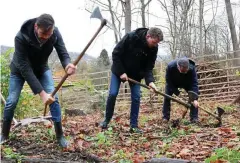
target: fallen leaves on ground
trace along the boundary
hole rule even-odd
[[[181,124],[177,128],[173,128],[170,121],[168,124],[163,124],[161,120],[161,109],[150,109],[146,106],[141,109],[139,120],[140,128],[145,132],[142,134],[133,134],[129,133],[129,107],[119,113],[115,113],[114,117],[107,130],[102,130],[98,125],[103,119],[101,111],[95,111],[94,113],[76,117],[65,117],[63,121],[64,133],[70,144],[68,148],[64,149],[60,149],[57,145],[55,139],[54,126],[48,123],[33,124],[17,128],[12,132],[11,139],[2,147],[11,147],[17,152],[30,158],[44,158],[71,161],[80,161],[88,157],[95,158],[100,158],[106,161],[115,162],[129,162],[138,163],[143,162],[152,158],[164,157],[179,158],[194,161],[203,161],[213,153],[214,149],[225,147],[233,149],[240,149],[239,137],[237,132],[240,131],[240,125],[239,121],[240,111],[234,111],[235,116],[228,114],[224,115],[222,127],[216,128],[209,122],[217,122],[213,118],[200,111],[200,116],[201,125],[194,125],[190,124],[188,119],[181,120]],[[186,108],[178,107],[172,108],[172,119],[180,118],[182,111]],[[218,160],[213,163],[222,162]]]

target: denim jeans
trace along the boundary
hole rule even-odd
[[[112,73],[111,78],[111,80],[109,94],[107,101],[105,116],[105,119],[109,122],[113,116],[116,99],[116,98],[118,94],[121,81],[120,77],[119,77]],[[138,127],[138,120],[140,101],[140,86],[137,84],[130,83],[131,95],[131,105],[130,122],[130,126],[134,128],[137,127]]]
[[[22,90],[25,79],[20,75],[12,74],[11,72],[10,76],[9,85],[9,93],[4,110],[4,115],[3,119],[6,121],[10,121],[12,120],[14,115],[14,111],[18,102],[21,91]],[[52,71],[48,70],[39,78],[39,80],[45,91],[45,92],[49,93],[49,94],[53,92],[54,88],[54,83],[51,72]],[[55,102],[53,102],[50,106],[50,111],[52,116],[52,120],[56,122],[60,122],[61,120],[61,111],[57,96],[55,96]]]
[[[163,117],[163,118],[169,120],[170,118],[170,114],[171,108],[170,108],[171,106],[170,99],[169,99],[165,97],[164,96],[163,111],[162,109]],[[191,104],[190,111],[190,118],[191,120],[196,119],[198,119],[198,109],[196,108],[192,105]],[[166,85],[165,90],[165,94],[167,94],[171,96],[173,95],[173,91],[171,89],[168,85]],[[184,91],[189,91],[189,89],[187,88],[182,88],[186,90]]]

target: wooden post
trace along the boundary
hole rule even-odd
[[[228,67],[229,69],[228,60],[228,54],[226,54],[226,66],[227,72],[226,70],[227,76],[227,84],[228,82],[227,87],[228,85],[227,93],[228,91],[227,95],[229,95],[230,90],[229,92],[229,72]]]

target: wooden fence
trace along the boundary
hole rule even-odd
[[[204,101],[209,101],[230,102],[239,95],[240,91],[240,75],[238,74],[240,70],[240,65],[235,64],[236,61],[240,62],[240,58],[234,58],[232,53],[224,53],[220,54],[207,55],[200,57],[194,57],[192,58],[196,63],[200,92],[200,96],[199,100]],[[83,74],[78,74],[72,77],[71,81],[85,81],[86,85],[83,84],[82,88],[79,90],[83,91],[81,98],[81,101],[85,102],[90,99],[89,92],[89,87],[93,87],[94,92],[91,96],[91,100],[98,100],[97,96],[101,94],[107,97],[110,83],[111,72],[112,71],[108,70],[99,72]],[[154,69],[154,76],[156,79],[156,85],[160,91],[164,92],[165,82],[165,69],[168,61],[158,61]],[[144,104],[148,103],[152,104],[161,105],[163,101],[163,97],[155,95],[150,94],[150,92],[144,88],[141,88],[141,103]],[[127,82],[121,84],[119,94],[117,100],[117,105],[127,105],[131,103],[130,94],[130,90]],[[62,94],[63,98],[67,95]],[[96,96],[96,98],[93,97]]]

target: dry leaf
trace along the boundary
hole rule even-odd
[[[231,133],[232,131],[232,129],[230,128],[224,127],[219,128],[220,131],[227,133]]]
[[[145,149],[149,149],[149,148],[151,145],[151,143],[149,142],[144,143],[143,145]]]
[[[191,151],[188,149],[185,148],[181,150],[179,154],[181,157],[188,156],[189,156]]]

